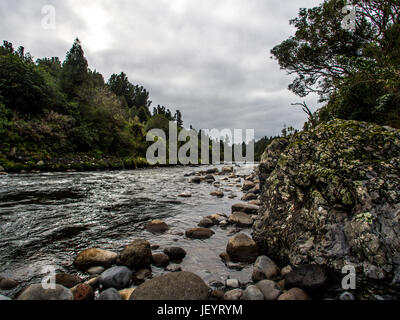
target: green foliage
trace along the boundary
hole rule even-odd
[[[140,86],[130,83],[124,73],[113,75],[107,85],[99,72],[90,70],[80,42],[76,39],[64,62],[55,57],[39,59],[34,63],[32,57],[24,52],[23,46],[15,51],[11,43],[6,41],[0,48],[0,163],[10,172],[37,169],[36,163],[41,160],[59,159],[53,164],[46,164],[46,169],[64,171],[69,169],[82,170],[135,168],[149,165],[144,158],[149,144],[146,140],[147,129],[160,128],[168,132],[169,121],[173,120],[171,111],[164,108],[165,115],[152,116],[148,109],[151,104],[148,91]],[[62,162],[66,159],[79,159],[69,164]],[[179,111],[179,120],[183,122]]]
[[[75,90],[80,86],[87,80],[88,76],[88,63],[86,59],[79,39],[75,39],[72,49],[67,53],[66,59],[63,64],[61,75],[61,86],[64,92],[71,98],[75,96]]]
[[[342,28],[341,24],[344,17],[342,10],[347,1],[342,0],[325,0],[320,6],[310,9],[301,9],[298,17],[290,22],[296,29],[295,35],[286,40],[272,50],[272,54],[278,61],[282,69],[297,76],[289,88],[298,95],[303,97],[311,93],[318,93],[322,101],[328,102],[317,114],[321,122],[336,118],[360,120],[400,127],[400,90],[400,5],[398,1],[392,0],[375,1],[355,0],[349,2],[357,7],[357,27],[355,32],[351,32]]]

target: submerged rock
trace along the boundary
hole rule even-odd
[[[395,269],[400,265],[400,180],[400,130],[384,128],[378,125],[354,121],[335,120],[311,130],[302,132],[289,139],[285,138],[275,140],[265,152],[258,170],[262,187],[260,215],[254,226],[253,236],[260,248],[274,258],[294,265],[305,264],[319,264],[340,272],[349,260],[362,272],[365,277],[391,280]]]
[[[208,300],[209,288],[201,278],[195,274],[188,272],[178,272],[176,273],[171,273],[157,277],[144,283],[134,291],[130,299],[133,300]]]
[[[169,226],[164,222],[160,220],[154,220],[145,225],[146,230],[152,233],[163,233],[169,230]]]
[[[213,221],[211,219],[207,218],[203,218],[198,225],[200,227],[205,228],[209,228],[215,225]]]
[[[118,255],[119,254],[109,251],[95,248],[91,248],[80,252],[74,261],[74,265],[79,269],[85,270],[91,267],[96,266],[101,266],[106,268],[111,266],[115,261]]]

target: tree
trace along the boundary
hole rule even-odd
[[[342,9],[348,1],[342,0],[326,0],[320,6],[310,9],[301,9],[298,17],[289,22],[297,29],[295,35],[284,41],[270,52],[278,61],[282,69],[297,76],[289,87],[293,92],[302,97],[306,96],[311,93],[318,93],[321,101],[329,102],[320,115],[320,119],[325,120],[334,117],[348,118],[396,125],[397,120],[392,120],[399,117],[399,104],[400,57],[399,53],[400,47],[400,3],[396,0],[382,0],[378,1],[354,0],[349,2],[357,8],[357,27],[354,33],[341,27],[344,16]]]
[[[61,76],[61,86],[63,90],[70,98],[75,96],[75,92],[76,88],[80,86],[87,80],[88,74],[88,63],[84,55],[80,40],[77,38],[74,42],[73,46],[67,54],[66,58],[63,64]]]
[[[182,114],[180,110],[177,110],[175,114],[175,117],[174,118],[177,124],[178,128],[183,128],[183,125]]]

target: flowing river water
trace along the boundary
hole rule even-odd
[[[228,269],[218,255],[225,251],[227,243],[232,234],[233,226],[226,229],[214,227],[215,235],[206,240],[190,240],[178,233],[197,226],[202,217],[221,212],[229,215],[233,204],[241,201],[242,192],[238,185],[232,185],[232,181],[221,181],[225,197],[221,199],[213,197],[209,193],[216,188],[208,183],[191,184],[185,174],[195,171],[206,170],[207,167],[196,168],[190,167],[174,167],[172,168],[156,168],[133,171],[25,174],[0,176],[0,276],[12,278],[22,283],[14,291],[1,293],[10,296],[28,284],[41,281],[44,266],[54,266],[58,271],[78,273],[72,266],[73,260],[80,251],[93,247],[111,250],[117,252],[134,239],[148,239],[151,244],[160,246],[159,253],[167,246],[180,246],[188,252],[181,266],[183,270],[194,272],[203,278],[206,282],[223,281],[229,277],[239,279],[242,283],[251,282],[252,265],[240,271]],[[162,219],[172,228],[169,232],[161,235],[155,235],[146,231],[144,227],[146,223],[155,219]],[[236,168],[236,173],[240,175],[251,174],[253,165],[243,165]],[[193,197],[185,199],[177,196],[184,191],[192,192]],[[153,274],[161,274],[164,270],[153,267]],[[238,197],[232,200],[227,197],[233,193]],[[246,229],[242,232],[250,234],[252,229]],[[217,181],[223,176],[216,176]]]

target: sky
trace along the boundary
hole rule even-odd
[[[106,80],[114,73],[125,72],[132,83],[142,85],[149,91],[153,107],[160,104],[174,111],[178,109],[182,111],[185,127],[191,125],[197,129],[254,129],[256,138],[278,135],[285,125],[301,129],[308,116],[298,107],[290,106],[294,103],[306,101],[314,112],[319,106],[317,96],[302,98],[295,95],[287,89],[293,78],[280,68],[278,62],[271,58],[270,50],[295,33],[295,29],[289,25],[289,20],[296,17],[301,7],[309,8],[319,5],[321,0],[161,0],[3,0],[0,3],[0,39],[12,42],[15,48],[21,45],[36,58],[59,56],[63,61],[76,36],[80,39],[91,69],[102,73]],[[55,10],[54,28],[43,28],[43,22],[49,22],[45,5],[52,5]]]

